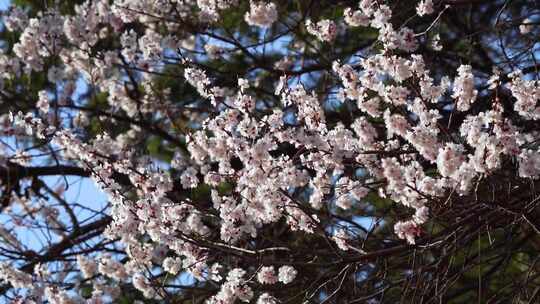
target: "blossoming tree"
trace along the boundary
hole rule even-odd
[[[537,303],[540,299],[540,182],[540,91],[537,38],[540,33],[540,7],[537,1],[515,0],[328,1],[302,0],[132,0],[36,1],[15,1],[3,15],[0,62],[0,190],[0,292],[5,302],[20,303],[338,303]],[[99,208],[92,197],[68,197],[65,190],[88,178],[107,196],[107,204]],[[60,178],[60,185],[51,183],[51,177]]]

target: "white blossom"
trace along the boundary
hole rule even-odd
[[[271,2],[267,3],[263,2],[258,2],[255,0],[250,0],[250,10],[245,16],[245,20],[249,25],[254,26],[258,26],[263,28],[267,28],[271,26],[278,18],[278,13],[275,4]]]

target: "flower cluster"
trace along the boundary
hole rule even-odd
[[[469,64],[457,67],[457,75],[441,75],[429,66],[430,59],[420,54],[422,39],[411,28],[395,25],[391,7],[383,1],[361,0],[356,8],[346,8],[340,19],[300,20],[308,34],[329,45],[360,27],[368,27],[374,42],[369,50],[341,60],[325,59],[320,62],[289,53],[269,64],[258,34],[282,28],[276,3],[251,1],[247,12],[241,12],[256,42],[246,48],[234,35],[214,44],[222,32],[209,30],[223,11],[237,7],[237,0],[169,1],[87,1],[75,7],[73,15],[64,16],[52,8],[30,19],[23,10],[13,9],[5,20],[6,29],[21,32],[12,54],[0,54],[1,85],[12,83],[13,78],[46,70],[46,82],[56,89],[40,88],[33,103],[35,111],[0,116],[1,136],[29,139],[34,137],[56,148],[63,163],[76,166],[106,193],[110,205],[103,241],[120,245],[109,251],[122,254],[77,255],[65,264],[65,274],[76,269],[82,274],[78,280],[92,282],[91,304],[116,297],[114,285],[130,284],[147,298],[164,300],[168,293],[160,276],[175,277],[188,274],[195,280],[218,285],[208,303],[233,303],[237,302],[278,303],[277,295],[262,291],[274,284],[289,287],[299,281],[300,267],[276,253],[280,262],[266,263],[267,252],[292,250],[286,247],[271,247],[272,242],[254,241],[266,238],[269,229],[325,240],[340,254],[364,253],[358,234],[343,222],[359,215],[373,196],[402,211],[399,218],[380,225],[393,225],[396,238],[413,245],[424,241],[425,226],[439,210],[433,207],[452,195],[471,196],[481,181],[503,168],[519,178],[536,179],[540,177],[539,131],[534,128],[540,117],[540,82],[515,71],[506,76],[496,72],[486,83]],[[38,267],[31,273],[2,262],[0,266],[0,279],[16,288],[32,290],[50,303],[71,303],[76,297],[42,277],[46,271]],[[38,216],[63,238],[71,232],[76,242],[81,224],[69,232],[59,214],[61,208],[30,200],[24,202],[18,192],[19,205],[34,217]],[[221,73],[219,61],[247,52],[246,61],[258,65],[242,78],[214,80]],[[5,170],[32,165],[32,154],[25,150],[5,149],[0,164]],[[89,83],[96,92],[86,105],[74,101],[78,81]],[[311,87],[302,69],[329,69],[313,77],[331,88],[323,93]],[[428,18],[436,11],[432,0],[418,1],[415,14]],[[14,235],[2,226],[0,234],[10,248],[23,247]],[[326,45],[294,41],[308,53]],[[173,72],[175,91],[158,81]],[[504,89],[513,105],[502,105],[498,93]],[[185,37],[183,28],[196,28],[198,37]],[[262,265],[246,265],[237,261],[246,256]],[[184,17],[181,24],[167,17],[174,11]],[[274,76],[273,81],[251,77],[259,72]],[[156,148],[153,136],[161,136],[167,144]],[[92,112],[87,109],[97,104],[109,110]],[[442,48],[438,34],[433,40],[435,50]],[[524,34],[532,31],[527,22],[519,28]],[[177,100],[178,91],[186,92],[186,100]],[[232,255],[220,261],[218,251]],[[167,157],[154,157],[163,150]],[[100,131],[110,125],[109,133]],[[319,219],[330,214],[336,218]]]
[[[306,28],[309,33],[317,37],[320,41],[327,42],[331,42],[336,37],[337,33],[337,26],[333,21],[329,20],[321,20],[314,24],[311,20],[306,20]]]
[[[269,27],[278,19],[278,15],[275,3],[262,3],[264,2],[259,3],[252,1],[250,3],[250,10],[245,16],[245,20],[249,25],[262,27],[265,28]]]

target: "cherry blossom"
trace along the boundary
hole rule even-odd
[[[307,302],[335,294],[361,281],[357,278],[384,273],[384,280],[374,281],[376,295],[402,280],[419,279],[417,269],[427,269],[431,278],[456,269],[433,264],[400,268],[402,273],[387,277],[379,262],[403,258],[410,248],[430,261],[446,261],[458,242],[470,245],[471,237],[489,239],[477,246],[492,246],[491,231],[497,232],[496,241],[511,239],[498,233],[508,227],[528,229],[514,238],[533,234],[540,161],[538,121],[540,117],[540,82],[535,78],[538,69],[532,52],[507,51],[509,40],[522,47],[534,40],[534,19],[517,9],[503,13],[491,21],[520,20],[473,33],[481,37],[456,37],[445,13],[461,14],[459,0],[439,11],[442,2],[423,0],[408,4],[409,10],[398,11],[404,4],[387,1],[361,0],[355,8],[337,5],[331,10],[316,1],[310,7],[266,1],[206,0],[189,1],[97,0],[64,7],[58,2],[39,9],[14,6],[4,14],[5,46],[0,55],[0,97],[3,111],[0,117],[0,184],[3,221],[0,226],[0,280],[16,303],[107,303],[129,290],[136,290],[138,298],[164,302],[185,294],[213,303],[287,303],[287,292],[300,289]],[[74,177],[91,181],[106,198],[104,204],[73,202]],[[21,229],[39,230],[40,251],[32,248],[21,237]],[[484,43],[489,50],[469,58],[465,50]],[[62,176],[54,187],[43,177]],[[482,56],[490,60],[482,65],[476,62]]]
[[[248,24],[253,26],[257,26],[265,28],[269,27],[278,19],[278,15],[275,3],[268,3],[262,2],[250,1],[250,11],[245,15],[245,19]]]

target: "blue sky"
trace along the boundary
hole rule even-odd
[[[8,6],[10,2],[9,0],[0,0],[0,10],[4,10],[7,9]]]

